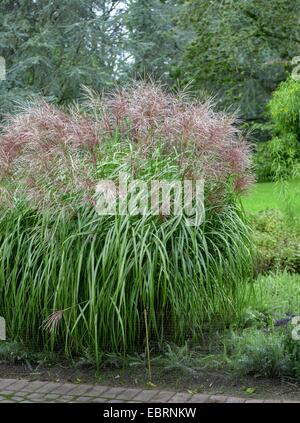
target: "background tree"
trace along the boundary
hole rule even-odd
[[[115,79],[117,73],[121,73],[122,62],[120,59],[124,46],[122,19],[124,12],[124,5],[122,1],[112,0],[54,0],[2,0],[0,6],[0,55],[6,59],[7,65],[7,81],[1,83],[0,104],[0,110],[8,110],[12,99],[25,98],[33,94],[40,94],[60,103],[65,103],[79,97],[81,83],[100,89],[112,83]]]
[[[188,42],[192,39],[194,32],[188,28],[184,28],[179,24],[182,14],[185,13],[186,5],[181,2],[170,0],[128,0],[128,12],[126,15],[126,23],[128,42],[128,50],[130,54],[130,62],[129,75],[135,77],[139,75],[150,75],[172,85],[174,81],[170,78],[170,74],[179,61]]]
[[[259,146],[258,151],[255,158],[257,174],[260,180],[285,180],[293,178],[299,174],[300,144],[300,81],[291,78],[281,83],[274,93],[267,106],[268,125],[272,136],[271,140]]]
[[[230,107],[239,108],[241,117],[251,122],[263,120],[263,112],[271,94],[282,80],[286,79],[291,70],[293,57],[300,55],[300,35],[299,30],[300,0],[274,0],[266,2],[261,0],[78,0],[2,0],[0,4],[0,53],[7,61],[7,82],[0,81],[0,115],[9,109],[13,101],[37,94],[42,95],[58,103],[67,103],[80,97],[80,87],[83,83],[97,90],[107,89],[117,82],[123,82],[135,77],[149,75],[172,86],[179,80],[182,85],[193,82],[190,86],[197,93],[204,91],[216,96],[220,109]]]
[[[186,0],[189,13],[185,15],[185,25],[195,28],[197,35],[188,45],[177,69],[173,76],[178,77],[185,83],[192,79],[195,91],[204,89],[210,93],[216,94],[221,108],[233,105],[240,108],[240,112],[243,118],[251,121],[261,119],[263,111],[271,93],[281,81],[286,79],[291,70],[291,61],[293,57],[299,55],[300,39],[299,22],[300,0],[274,0],[270,1],[258,0]]]

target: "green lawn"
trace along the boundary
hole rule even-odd
[[[271,208],[284,209],[288,206],[292,206],[293,212],[300,216],[300,177],[293,180],[288,182],[287,182],[285,187],[277,183],[268,182],[266,183],[257,183],[247,195],[243,197],[242,201],[246,211],[252,212],[256,212]]]

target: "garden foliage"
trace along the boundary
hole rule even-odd
[[[267,109],[269,120],[269,126],[274,137],[270,141],[258,146],[256,157],[256,168],[258,176],[260,180],[286,180],[297,175],[300,153],[300,129],[299,125],[300,87],[300,82],[291,78],[282,83],[274,93],[268,105]]]

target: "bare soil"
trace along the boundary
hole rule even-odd
[[[165,389],[185,392],[189,391],[192,393],[204,393],[244,397],[250,398],[281,399],[300,400],[300,383],[292,379],[269,379],[250,377],[237,377],[221,372],[214,373],[210,372],[203,372],[195,374],[191,376],[175,371],[169,371],[159,368],[154,368],[152,371],[152,383],[159,389]],[[72,367],[63,363],[50,366],[32,366],[30,363],[14,364],[3,362],[0,365],[0,378],[23,378],[33,380],[80,383],[99,383],[111,386],[138,387],[145,389],[149,387],[148,382],[147,368],[107,369],[102,369],[98,375],[94,368],[88,366]]]

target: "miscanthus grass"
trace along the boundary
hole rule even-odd
[[[247,229],[237,210],[231,207],[210,218],[198,229],[187,226],[179,216],[162,221],[153,217],[136,218],[127,216],[103,217],[95,215],[94,211],[83,208],[78,210],[72,215],[63,211],[52,216],[45,212],[41,214],[19,205],[18,209],[1,214],[0,285],[1,313],[6,319],[10,336],[20,339],[25,338],[35,343],[41,335],[46,343],[52,338],[59,346],[64,345],[67,352],[99,348],[117,350],[141,345],[144,340],[143,310],[147,310],[152,341],[163,341],[164,337],[180,342],[188,338],[200,338],[203,325],[221,318],[228,322],[237,317],[241,307],[251,259]],[[60,321],[51,332],[41,330],[43,323],[54,311]]]
[[[238,318],[244,303],[247,284],[251,275],[252,253],[250,232],[238,200],[238,194],[250,182],[248,146],[228,116],[214,113],[209,104],[190,104],[186,99],[165,94],[161,88],[139,85],[103,99],[91,95],[83,111],[74,110],[69,114],[46,104],[31,107],[19,115],[9,118],[0,138],[1,186],[0,219],[0,314],[5,317],[9,338],[43,346],[44,350],[61,350],[67,355],[92,354],[98,364],[103,351],[130,351],[145,348],[145,315],[151,345],[171,341],[181,344],[187,339],[199,341],[207,328],[229,324]],[[93,203],[93,195],[98,179],[116,179],[121,171],[126,171],[134,178],[149,181],[156,179],[178,180],[204,177],[206,214],[204,223],[197,227],[187,226],[184,216],[101,216],[96,213]]]

